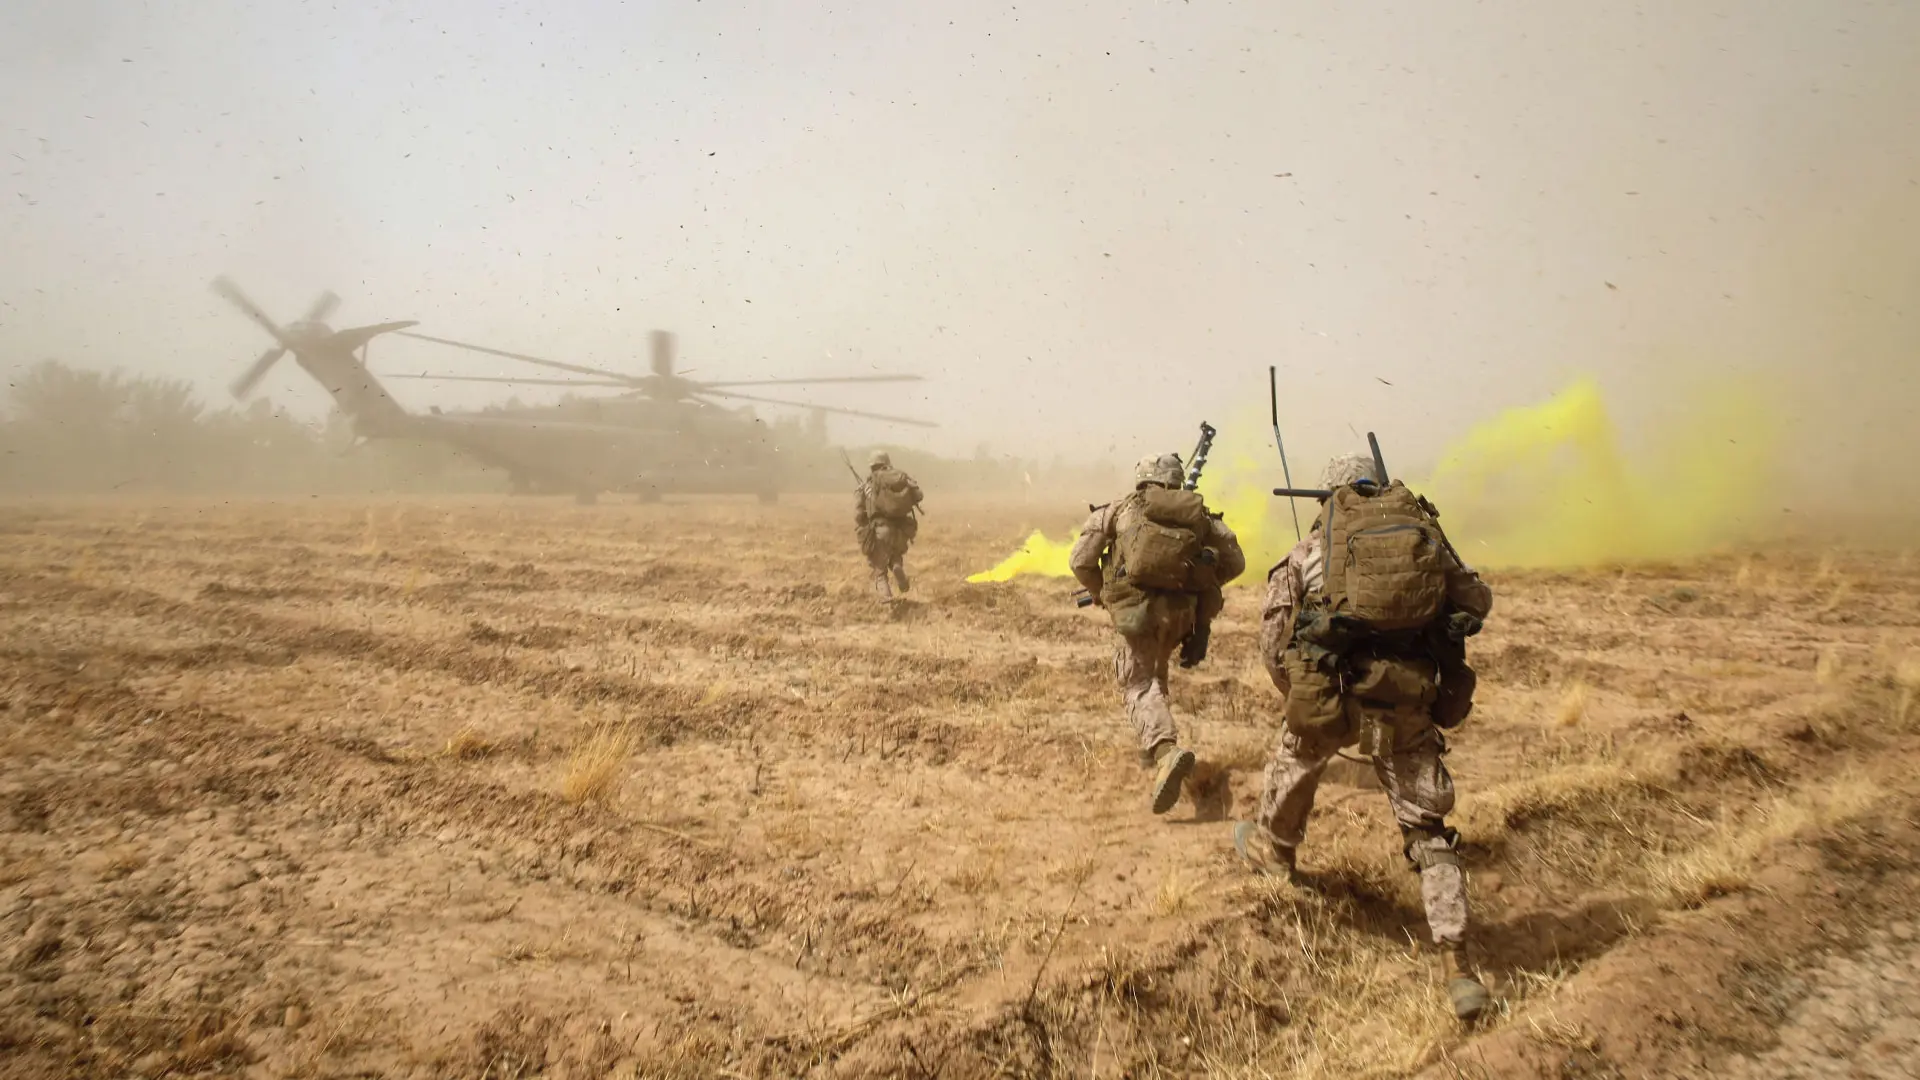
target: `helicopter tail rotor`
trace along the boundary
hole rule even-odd
[[[276,345],[267,349],[228,387],[234,398],[245,399],[276,362],[294,347],[293,339],[230,280],[222,276],[212,282],[213,291],[234,305],[275,339]],[[322,294],[310,309],[303,321],[307,323],[322,323],[338,305],[340,299],[330,291]]]
[[[650,351],[651,369],[654,375],[662,379],[671,379],[674,373],[674,337],[671,332],[663,330],[652,330],[650,334]]]

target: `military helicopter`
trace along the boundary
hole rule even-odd
[[[652,335],[652,375],[634,376],[513,353],[407,331],[413,320],[334,330],[324,322],[340,302],[332,292],[322,294],[303,319],[282,328],[224,276],[211,287],[276,340],[229,388],[235,398],[245,398],[279,359],[288,354],[328,391],[359,437],[445,442],[482,463],[505,470],[516,493],[569,493],[586,503],[607,492],[635,493],[647,501],[668,493],[739,493],[773,502],[783,488],[799,448],[756,418],[704,399],[727,398],[784,405],[928,427],[938,426],[916,419],[754,396],[729,389],[737,386],[837,382],[918,382],[916,375],[879,375],[698,383],[674,372],[672,335],[657,331]],[[366,366],[367,347],[373,338],[390,333],[495,355],[595,378],[591,380],[523,379],[452,375],[403,375],[391,377],[629,389],[621,398],[573,400],[554,405],[469,412],[408,413]]]

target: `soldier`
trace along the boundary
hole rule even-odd
[[[1167,694],[1170,657],[1195,630],[1198,615],[1218,612],[1220,588],[1244,572],[1245,559],[1234,532],[1208,511],[1198,493],[1182,490],[1183,465],[1177,454],[1145,458],[1135,466],[1135,490],[1110,504],[1093,508],[1070,554],[1070,568],[1095,603],[1108,611],[1117,634],[1115,669],[1127,715],[1137,734],[1144,768],[1156,769],[1151,804],[1153,814],[1166,814],[1178,801],[1186,778],[1196,762],[1193,752],[1180,746]]]
[[[1267,769],[1258,820],[1238,823],[1232,841],[1241,858],[1256,872],[1291,878],[1321,775],[1335,753],[1349,746],[1370,757],[1399,825],[1408,866],[1420,875],[1422,897],[1434,943],[1442,951],[1450,1001],[1459,1019],[1469,1022],[1488,1010],[1490,997],[1469,966],[1466,882],[1456,849],[1459,835],[1444,822],[1456,800],[1441,729],[1455,727],[1471,709],[1472,673],[1465,663],[1463,643],[1492,608],[1492,592],[1473,570],[1461,563],[1439,529],[1436,510],[1396,482],[1380,487],[1369,459],[1350,454],[1330,461],[1321,485],[1332,492],[1312,530],[1270,573],[1260,635],[1260,651],[1273,683],[1286,698],[1284,731]],[[1332,550],[1347,552],[1341,561],[1326,560],[1330,536]]]
[[[871,571],[873,586],[880,600],[889,604],[894,598],[892,586],[895,581],[903,594],[911,585],[904,566],[904,556],[917,535],[917,509],[922,500],[921,488],[909,475],[892,467],[889,454],[875,451],[870,458],[870,472],[856,491],[856,534]]]

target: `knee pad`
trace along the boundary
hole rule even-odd
[[[1409,868],[1417,873],[1435,866],[1446,865],[1460,867],[1461,863],[1458,853],[1459,835],[1453,828],[1442,825],[1436,828],[1403,826],[1403,853],[1409,864]],[[1438,845],[1431,842],[1436,840],[1442,842]]]

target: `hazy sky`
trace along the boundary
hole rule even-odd
[[[942,419],[937,434],[836,421],[841,437],[1126,456],[1188,441],[1198,420],[1264,416],[1266,365],[1282,366],[1290,421],[1310,448],[1372,426],[1411,456],[1431,454],[1474,417],[1544,396],[1591,370],[1629,411],[1675,373],[1748,379],[1835,360],[1828,315],[1786,311],[1826,287],[1869,308],[1866,354],[1918,343],[1905,295],[1870,297],[1818,267],[1860,267],[1858,244],[1874,245],[1914,283],[1920,3],[1885,0],[1284,4],[1263,0],[1066,0],[1029,4],[878,0],[525,4],[14,0],[0,8],[0,206],[0,364],[12,370],[45,356],[191,377],[213,396],[267,342],[205,287],[225,272],[286,320],[328,287],[344,297],[335,325],[417,317],[428,331],[581,362],[642,370],[647,328],[678,331],[682,366],[719,379],[904,369],[930,377],[922,387],[811,392],[816,399]],[[515,365],[412,342],[375,347],[374,368],[524,374]],[[504,388],[397,383],[404,402],[479,405]],[[264,385],[276,399],[315,409],[325,398],[288,363]],[[1911,413],[1916,362],[1870,399]]]

